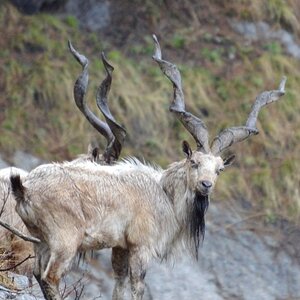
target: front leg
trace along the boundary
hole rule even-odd
[[[115,285],[112,299],[115,300],[123,300],[125,296],[126,284],[126,280],[128,277],[128,251],[127,249],[123,249],[119,247],[115,247],[113,248],[112,249],[112,265],[114,273],[115,281]]]
[[[146,266],[148,265],[148,261],[145,259],[148,255],[140,250],[135,250],[130,252],[129,259],[130,280],[131,286],[131,294],[132,300],[141,300],[143,297],[145,286],[144,280],[146,273]]]

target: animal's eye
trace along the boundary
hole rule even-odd
[[[223,170],[224,172],[224,168],[221,168],[216,171],[217,175],[219,175]]]
[[[198,168],[198,164],[193,160],[190,160],[191,166],[193,168]]]

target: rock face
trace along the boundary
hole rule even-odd
[[[33,169],[42,164],[48,163],[47,162],[28,153],[19,150],[14,153],[14,154],[11,158],[12,164],[10,164],[4,160],[0,153],[0,169],[3,169],[12,166],[28,171],[32,170]]]
[[[81,27],[89,30],[96,31],[104,28],[109,25],[110,19],[110,2],[107,0],[87,0],[83,1],[79,0],[11,0],[12,3],[22,12],[26,14],[33,14],[48,11],[53,12],[73,15],[80,21]]]
[[[9,167],[9,164],[7,163],[3,160],[1,154],[0,156],[0,169],[4,168]]]
[[[24,170],[29,171],[33,169],[42,164],[46,163],[46,161],[44,161],[28,153],[21,151],[17,150],[19,151],[16,151],[12,158],[13,162],[13,165]]]
[[[283,45],[287,53],[295,58],[300,59],[300,46],[297,42],[295,36],[287,31],[282,29],[278,30],[273,30],[268,23],[262,22],[252,23],[254,22],[240,22],[232,21],[231,24],[232,27],[235,31],[244,36],[244,38],[250,41],[266,41],[273,40],[277,41]]]
[[[62,6],[64,5],[67,0],[11,0],[11,1],[18,9],[24,13],[28,14],[32,14],[40,12],[46,10],[56,10]]]
[[[65,13],[73,15],[79,20],[82,27],[94,31],[99,30],[109,25],[110,19],[110,5],[109,1],[105,0],[87,0],[83,1],[77,0],[73,0],[67,2],[64,9]]]
[[[259,215],[248,216],[249,212],[243,212],[240,205],[225,205],[221,203],[211,203],[207,216],[207,230],[205,240],[200,250],[198,262],[184,256],[173,265],[153,263],[146,276],[147,289],[145,299],[175,300],[202,299],[209,300],[238,299],[253,300],[300,299],[300,230],[292,229],[287,225],[281,226],[266,225],[258,219]],[[62,284],[62,290],[66,286],[71,293],[74,285],[79,291],[84,286],[81,299],[93,299],[97,297],[101,299],[111,299],[113,286],[112,273],[110,263],[110,250],[96,252],[91,264],[81,263],[67,276]],[[20,299],[29,300],[32,294],[41,297],[34,284],[35,289],[28,294],[28,298],[23,294],[18,294],[14,299]],[[75,299],[75,292],[69,295],[66,299]],[[4,293],[9,296],[9,292],[0,292],[0,300]],[[129,285],[127,299],[129,299]],[[86,261],[91,260],[87,257]]]

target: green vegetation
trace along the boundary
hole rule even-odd
[[[202,56],[206,59],[207,59],[211,62],[216,63],[214,64],[221,65],[222,63],[222,47],[220,50],[219,48],[215,49],[203,48],[201,52]]]
[[[175,48],[179,49],[183,48],[186,42],[184,36],[180,34],[177,33],[176,35],[175,33],[172,39],[172,46]]]
[[[69,15],[71,16],[67,16],[65,19],[65,23],[72,28],[76,28],[74,29],[78,28],[79,24],[77,19],[76,18],[76,17]]]
[[[2,68],[0,75],[0,150],[8,158],[18,149],[22,149],[47,160],[60,160],[71,159],[84,152],[91,140],[98,140],[102,148],[106,143],[86,121],[74,104],[72,92],[75,80],[82,68],[73,58],[67,49],[67,40],[71,39],[75,47],[90,58],[90,82],[87,100],[92,110],[98,114],[94,99],[97,86],[104,77],[104,71],[99,59],[100,50],[105,50],[110,61],[115,68],[110,96],[112,114],[127,128],[128,136],[122,155],[135,155],[165,166],[172,161],[182,159],[181,140],[186,139],[193,143],[192,139],[168,110],[172,94],[172,87],[151,59],[152,50],[151,37],[145,37],[144,44],[135,43],[129,50],[133,58],[125,57],[120,50],[113,47],[107,42],[100,41],[96,33],[80,34],[77,20],[71,16],[62,20],[50,15],[23,16],[4,1],[0,6],[0,60]],[[288,75],[287,93],[280,101],[263,110],[260,115],[258,125],[261,134],[230,149],[238,154],[234,166],[220,176],[214,199],[233,199],[240,197],[249,201],[258,209],[266,212],[266,221],[273,222],[280,216],[299,221],[300,211],[299,183],[300,173],[300,131],[299,126],[300,104],[298,97],[300,93],[300,62],[285,55],[281,45],[275,42],[265,43],[256,47],[235,41],[232,34],[215,44],[213,30],[199,35],[198,40],[202,43],[194,52],[202,58],[198,63],[181,66],[185,59],[174,59],[174,52],[163,53],[177,62],[182,72],[187,107],[192,112],[203,117],[209,128],[212,136],[224,127],[243,124],[257,94],[263,90],[276,88],[283,74]],[[279,0],[253,1],[240,0],[224,5],[225,1],[215,0],[213,5],[225,8],[218,13],[243,19],[264,20],[265,12],[269,12],[269,20],[296,30],[298,26],[292,9],[296,2]],[[169,52],[171,48],[179,54],[196,43],[191,34],[182,34],[179,29],[161,41]],[[160,14],[153,3],[150,10]],[[228,58],[229,53],[235,56],[233,60]],[[136,56],[145,58],[137,61]],[[227,32],[219,34],[225,36]]]
[[[269,51],[272,55],[282,54],[282,48],[280,44],[281,43],[275,42],[271,42],[265,45],[265,49]]]

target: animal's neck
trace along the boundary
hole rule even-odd
[[[166,193],[169,199],[173,206],[174,211],[177,219],[180,225],[186,221],[186,217],[188,209],[186,199],[193,197],[193,192],[189,188],[187,169],[185,167],[185,161],[179,161],[181,162],[176,162],[169,166],[163,173],[161,180],[161,185]]]
[[[190,187],[188,170],[185,166],[185,161],[172,164],[168,169],[166,169],[163,173],[161,180],[161,184],[173,206],[174,212],[179,226],[179,230],[174,240],[174,243],[180,245],[185,245],[185,246],[193,256],[197,257],[199,245],[202,237],[204,237],[205,229],[205,221],[204,216],[209,204],[209,200],[208,196],[204,196],[199,193],[195,193]]]

